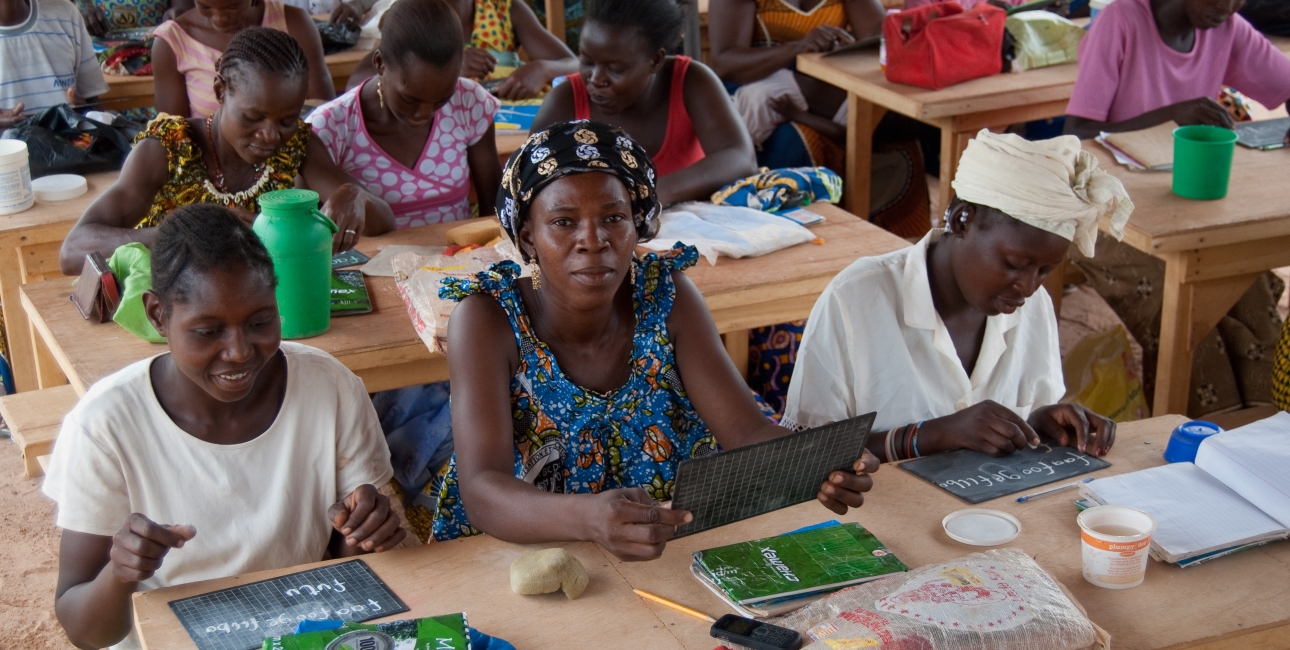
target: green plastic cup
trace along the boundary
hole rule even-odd
[[[1225,128],[1205,125],[1182,126],[1174,130],[1174,159],[1172,181],[1172,191],[1181,197],[1197,200],[1214,200],[1224,198],[1228,192],[1234,151],[1238,136],[1234,131]]]

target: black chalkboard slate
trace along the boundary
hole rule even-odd
[[[679,464],[674,485],[672,508],[691,511],[694,520],[677,528],[674,539],[815,499],[821,485],[834,470],[848,470],[861,455],[876,414],[865,415],[737,449],[701,458],[683,461]]]
[[[1023,449],[1005,457],[995,458],[975,451],[960,450],[899,463],[901,468],[942,488],[971,504],[975,504],[1099,470],[1111,466],[1106,461],[1080,452],[1073,448],[1042,444],[1035,449]]]
[[[353,560],[173,601],[168,604],[200,650],[258,650],[265,638],[292,633],[300,621],[329,619],[359,622],[409,611],[407,606],[380,580],[362,560]]]

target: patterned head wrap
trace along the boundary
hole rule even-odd
[[[1029,141],[1012,134],[998,135],[983,129],[970,143],[962,155],[952,187],[963,201],[995,208],[1020,221],[1075,242],[1083,256],[1093,257],[1099,220],[1108,218],[1108,230],[1117,240],[1122,239],[1125,226],[1134,207],[1124,187],[1118,179],[1099,168],[1096,157],[1082,150],[1080,141],[1075,136],[1064,136],[1042,141]]]
[[[655,168],[645,151],[619,128],[593,121],[581,120],[556,124],[531,136],[524,145],[512,155],[505,166],[497,200],[498,212],[502,227],[516,246],[525,262],[530,261],[529,256],[519,244],[519,234],[527,218],[533,202],[546,185],[566,175],[590,172],[606,172],[616,175],[626,186],[631,199],[632,217],[640,240],[647,240],[657,232],[661,207],[655,192]]]

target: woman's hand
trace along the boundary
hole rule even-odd
[[[1202,97],[1177,103],[1170,107],[1170,118],[1180,125],[1209,125],[1232,129],[1236,125],[1228,110],[1211,97]]]
[[[105,36],[109,31],[109,27],[106,14],[100,6],[91,3],[87,5],[82,5],[81,11],[87,31],[94,36]]]
[[[334,529],[345,537],[345,551],[381,552],[396,548],[407,535],[398,516],[391,507],[389,499],[369,483],[360,486],[343,499],[332,505],[327,512]]]
[[[185,543],[195,537],[196,529],[190,525],[161,525],[150,520],[142,514],[134,513],[127,518],[122,528],[113,536],[110,554],[110,568],[114,577],[123,583],[140,582],[151,578],[162,565],[164,557],[171,548],[182,548]]]
[[[464,51],[461,71],[459,75],[466,78],[475,79],[486,79],[491,75],[497,64],[497,60],[491,53],[484,49],[467,47]]]
[[[858,508],[864,503],[863,493],[868,491],[874,486],[870,474],[878,470],[880,464],[877,458],[866,449],[860,458],[853,463],[853,473],[834,471],[822,485],[816,498],[825,506],[839,515],[845,514],[849,508]]]
[[[364,14],[360,9],[348,2],[341,2],[333,11],[328,22],[335,24],[357,24],[362,21]]]
[[[797,42],[799,53],[808,53],[827,52],[854,42],[854,36],[846,30],[838,27],[827,25],[823,25],[814,29],[803,38]]]
[[[1029,423],[1035,431],[1063,446],[1076,447],[1079,451],[1102,457],[1109,451],[1115,440],[1116,423],[1081,406],[1070,404],[1057,404],[1038,409],[1031,413]]]
[[[510,100],[527,99],[537,97],[545,88],[549,80],[545,68],[540,61],[530,61],[517,69],[500,84],[495,91],[495,95],[500,98]]]
[[[993,401],[987,400],[949,416],[926,421],[918,430],[919,452],[923,456],[959,449],[970,449],[997,457],[1008,455],[1019,449],[1040,444],[1039,438],[1034,428],[1012,410]]]
[[[333,252],[349,250],[356,246],[364,229],[366,221],[366,207],[367,192],[353,183],[347,183],[337,188],[328,198],[320,210],[334,221],[338,227],[333,239]]]
[[[690,512],[674,510],[656,503],[643,488],[627,488],[610,490],[587,497],[590,506],[586,511],[586,523],[591,532],[586,537],[625,562],[657,559],[664,550],[665,544],[675,533],[677,527],[692,520]]]

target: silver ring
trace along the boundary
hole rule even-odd
[[[356,232],[355,230],[351,229],[347,229],[343,232],[350,234],[355,234]]]

